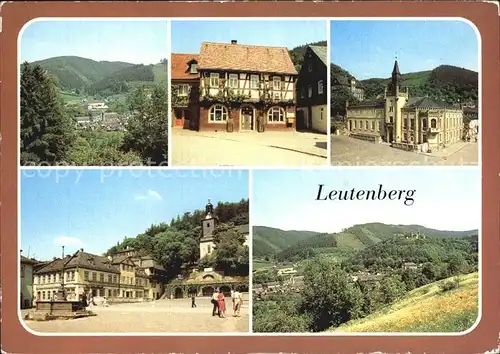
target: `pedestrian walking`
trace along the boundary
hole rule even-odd
[[[224,318],[225,318],[225,313],[226,309],[224,293],[221,290],[218,295],[218,301],[219,317]]]
[[[238,291],[235,291],[234,294],[234,299],[233,316],[235,317],[239,317],[241,308],[243,302],[242,293]]]
[[[218,297],[219,293],[217,292],[220,290],[216,289],[215,290],[213,294],[211,300],[212,305],[213,303],[213,307],[212,316],[215,316],[216,314],[220,316],[219,308],[218,303]]]
[[[192,304],[191,306],[192,308],[196,308],[197,306],[195,302],[196,299],[194,295],[193,295],[191,299],[192,300]]]

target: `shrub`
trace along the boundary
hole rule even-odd
[[[460,284],[460,281],[458,277],[456,277],[452,280],[449,280],[444,282],[440,284],[440,287],[443,292],[449,291],[458,288]]]

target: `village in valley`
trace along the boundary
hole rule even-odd
[[[172,47],[171,68],[173,165],[323,165],[327,163],[327,131],[328,127],[327,96],[327,56],[326,26],[324,21],[282,21],[278,23],[253,21],[233,22],[229,21],[189,22],[172,21]],[[267,40],[264,32],[281,30],[281,40]],[[184,37],[189,33],[189,41]]]
[[[152,166],[166,166],[168,162],[168,65],[167,26],[165,21],[101,21],[97,22],[79,21],[37,21],[28,27],[21,40],[21,152],[21,166],[68,166],[141,165]],[[106,51],[88,50],[86,43],[96,41],[107,47]],[[131,42],[137,42],[137,55],[125,57]],[[34,43],[41,37],[48,47],[42,49]],[[121,40],[121,33],[131,33],[126,43]],[[60,31],[50,31],[57,27]]]
[[[478,165],[479,116],[478,98],[478,49],[476,35],[469,25],[460,21],[417,21],[413,22],[391,21],[331,21],[331,40],[338,43],[335,49],[331,48],[331,163],[336,166],[347,165]],[[419,46],[417,38],[422,38],[421,31],[440,33],[439,39],[429,35],[432,40],[419,53],[414,49]],[[391,32],[391,28],[405,28],[404,31]],[[383,45],[378,40],[379,36],[384,36]],[[458,57],[450,53],[462,52]],[[360,42],[353,39],[358,37],[364,39]],[[464,38],[458,37],[454,33],[460,33]],[[381,76],[373,77],[375,71]],[[443,36],[454,40],[443,40]]]
[[[372,168],[362,171],[350,170],[334,173],[330,171],[258,171],[253,173],[252,224],[252,255],[253,259],[252,292],[253,331],[272,333],[351,332],[460,332],[471,328],[478,317],[478,296],[479,234],[477,228],[480,222],[479,172],[471,170],[457,171],[415,171],[411,176],[404,170]],[[305,183],[303,190],[291,196],[287,193],[287,188],[303,181],[323,181],[334,176],[339,185],[371,188],[373,180],[397,188],[410,185],[419,192],[418,205],[403,208],[393,201],[337,201],[328,205],[309,199],[314,190]],[[270,188],[268,180],[279,179],[284,189]],[[477,187],[467,192],[460,192],[466,182]],[[467,211],[461,211],[459,201],[467,200]],[[435,183],[440,184],[440,192],[429,186]],[[286,210],[280,218],[273,210]],[[296,208],[284,207],[301,204]]]
[[[142,214],[137,208],[153,208],[166,211],[164,217],[157,211],[147,218],[159,217],[162,222],[153,223],[134,237],[122,237],[106,250],[101,248],[111,237],[80,239],[68,236],[39,240],[35,243],[33,225],[37,224],[33,209],[24,204],[21,244],[26,245],[20,256],[20,309],[25,325],[37,332],[81,333],[130,332],[247,332],[249,328],[248,298],[249,284],[249,226],[248,175],[236,175],[227,170],[225,175],[207,176],[204,182],[197,176],[166,180],[167,187],[161,187],[161,183],[143,180],[151,187],[145,194],[136,196],[122,203],[121,211],[107,221],[105,216],[96,216],[105,229],[121,215]],[[62,212],[66,220],[44,228],[43,235],[57,229],[66,229],[69,235],[85,228],[89,235],[94,234],[92,228],[84,225],[82,218],[95,212],[88,210],[82,213]],[[86,203],[92,203],[97,196],[94,182],[100,177],[98,172],[86,171],[84,191],[77,192]],[[114,186],[101,185],[98,193],[116,192],[137,177],[115,177],[106,182]],[[40,186],[42,177],[24,177],[23,182],[25,191]],[[26,198],[46,206],[45,217],[51,213],[50,198],[41,201],[34,193]],[[39,244],[46,244],[47,249],[62,252],[49,259]],[[234,197],[216,202],[202,198],[206,195]],[[199,186],[196,191],[182,193],[189,181]],[[63,187],[55,185],[50,189],[53,194],[73,181],[61,181]],[[185,203],[200,205],[195,210],[181,209]],[[124,223],[128,225],[145,223],[137,220]],[[117,196],[106,203],[112,204],[122,197]],[[64,203],[75,203],[64,196]],[[172,214],[171,210],[180,210],[179,215]],[[169,192],[169,201],[162,199]],[[104,206],[96,206],[97,210],[102,211]],[[174,202],[174,194],[181,198]],[[214,308],[213,299],[218,303]]]

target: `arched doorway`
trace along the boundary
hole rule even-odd
[[[205,280],[213,280],[215,279],[213,275],[209,274],[205,275],[204,275],[202,279]]]
[[[206,286],[202,288],[202,296],[206,296],[211,297],[213,294],[215,290],[213,286]]]
[[[230,297],[231,295],[231,288],[228,286],[225,285],[220,287],[220,292],[223,292],[225,297]]]
[[[182,289],[183,288],[176,288],[174,292],[174,297],[175,299],[179,299],[183,298],[184,293]]]

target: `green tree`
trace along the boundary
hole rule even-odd
[[[127,151],[135,151],[140,154],[145,164],[154,166],[165,165],[168,160],[168,106],[167,93],[164,86],[156,85],[150,98],[143,87],[137,88],[130,97],[130,108],[133,113],[133,117],[129,119],[127,126],[127,133],[124,139],[124,149]]]
[[[21,65],[20,95],[21,121],[20,141],[21,159],[21,165],[33,164],[38,165],[43,164],[54,165],[58,163],[63,163],[67,152],[73,140],[74,126],[71,119],[65,114],[58,99],[57,88],[52,78],[38,65],[33,65],[26,62]]]
[[[220,224],[214,229],[213,236],[215,247],[215,256],[217,268],[222,269],[227,272],[242,274],[248,274],[249,266],[249,260],[248,247],[244,244],[246,240],[246,236],[230,222],[226,224]]]
[[[401,297],[406,291],[406,286],[399,276],[392,276],[390,277],[386,277],[381,280],[380,285],[380,289],[382,300],[384,304],[389,304]]]
[[[361,313],[362,301],[362,295],[359,289],[350,282],[348,274],[340,268],[334,260],[324,257],[318,257],[308,263],[304,271],[303,298],[303,307],[305,312],[311,314],[312,324],[312,330],[316,332],[325,330],[332,326],[337,326],[348,321],[359,317]]]

